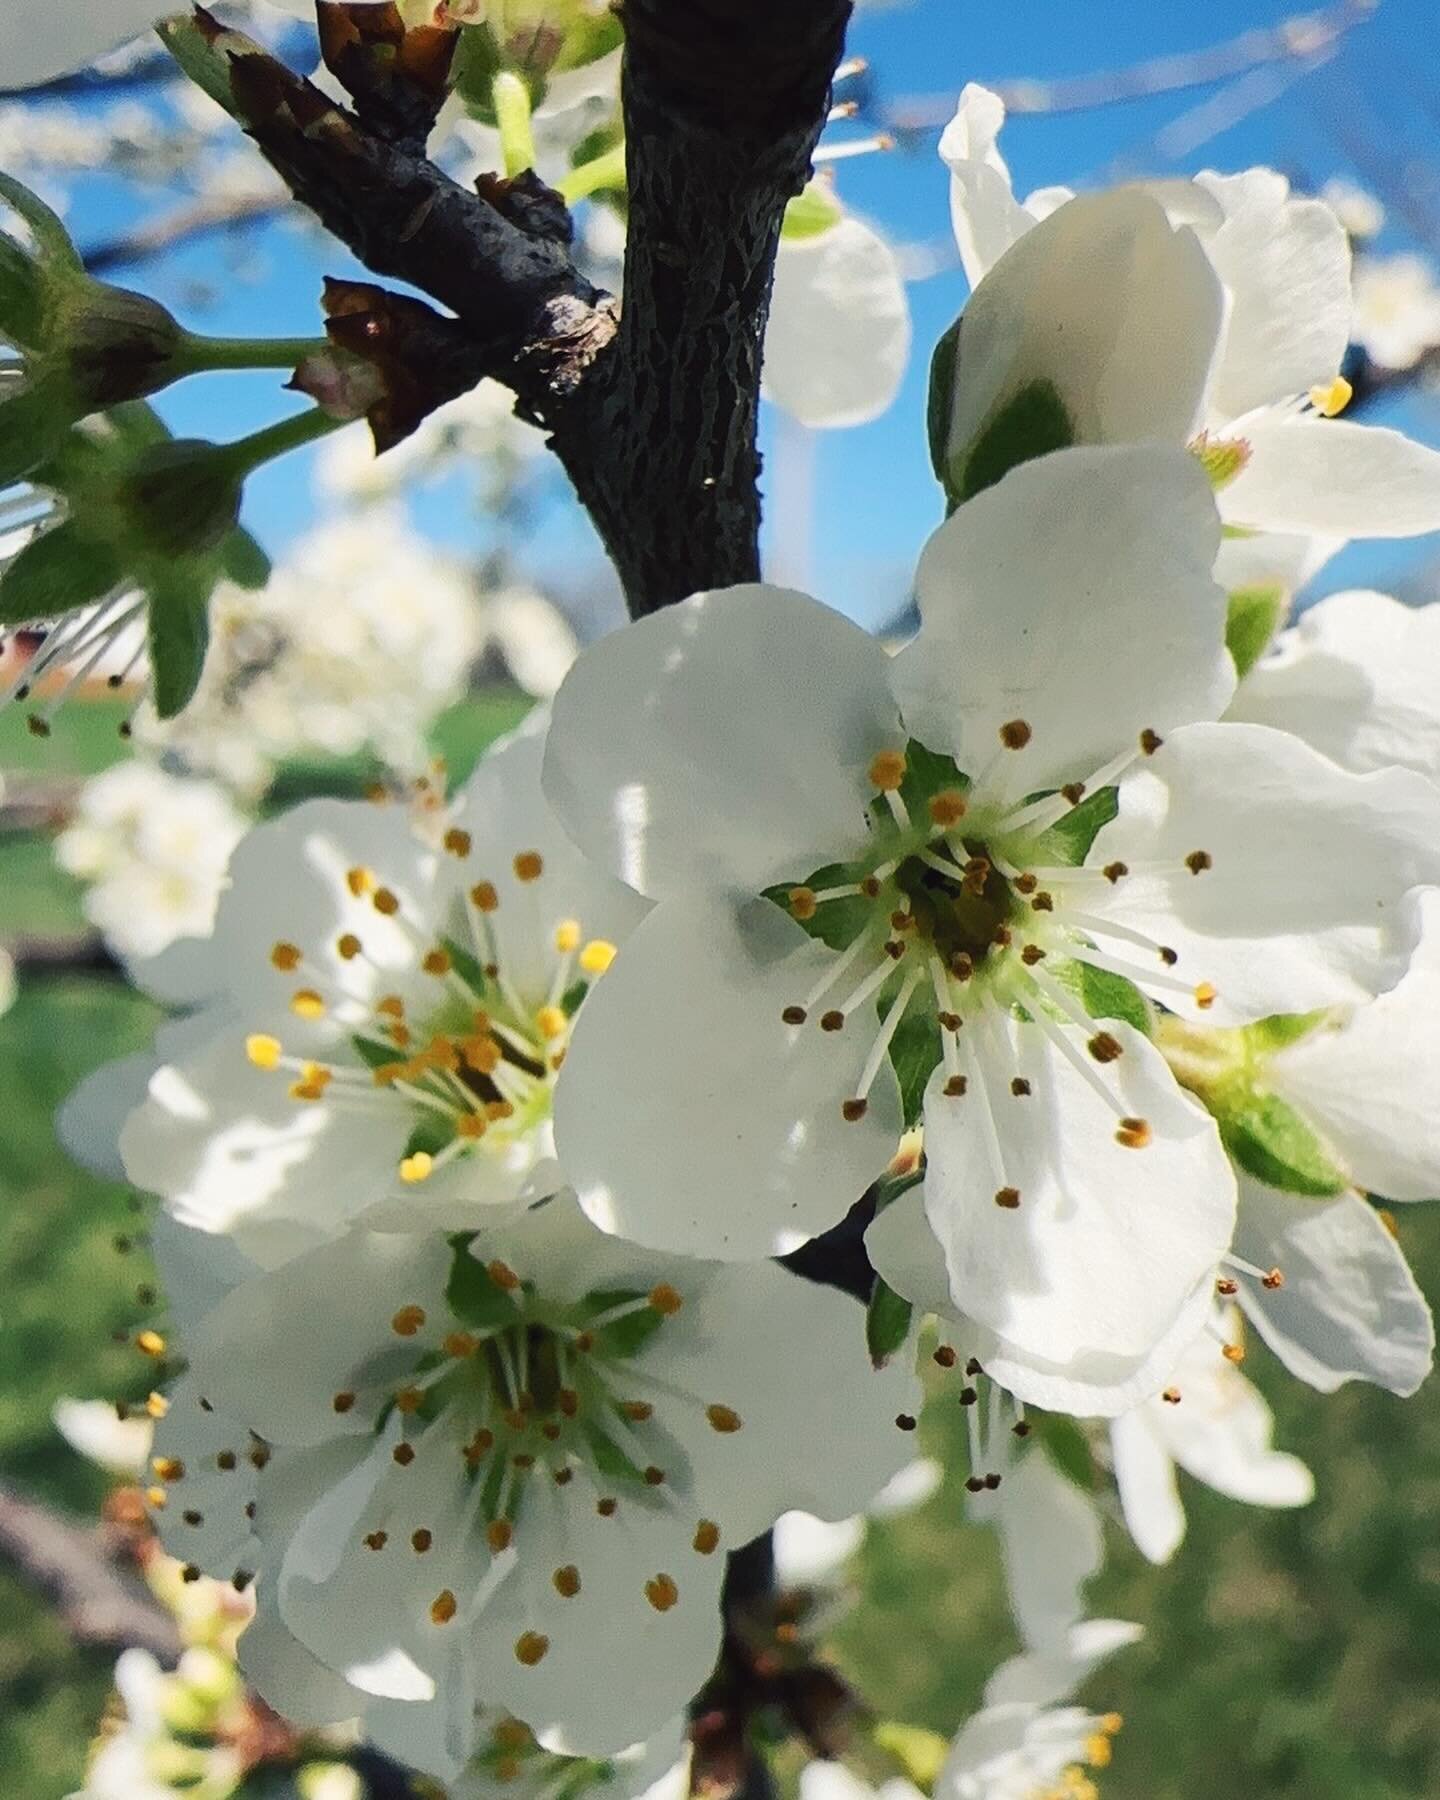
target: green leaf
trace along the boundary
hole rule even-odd
[[[1210,1104],[1227,1151],[1243,1170],[1279,1190],[1324,1198],[1342,1192],[1349,1185],[1342,1171],[1332,1161],[1315,1132],[1292,1106],[1276,1095],[1246,1086],[1223,1088],[1211,1096]]]
[[[510,1295],[492,1280],[486,1269],[469,1251],[470,1233],[460,1233],[450,1238],[452,1262],[446,1288],[446,1301],[455,1318],[465,1325],[486,1331],[513,1325],[517,1318],[516,1306]]]
[[[930,1076],[943,1058],[939,1025],[934,1013],[933,998],[923,987],[914,995],[894,1034],[889,1054],[900,1088],[905,1127],[909,1129],[919,1121]]]
[[[1241,679],[1251,670],[1267,648],[1285,618],[1287,607],[1286,593],[1280,586],[1257,586],[1232,590],[1229,595],[1226,629],[1226,643]]]
[[[189,584],[152,590],[148,612],[148,648],[152,672],[154,705],[160,720],[176,717],[193,697],[202,675],[209,639],[208,590],[198,593]]]
[[[1056,861],[1072,866],[1082,866],[1100,830],[1118,815],[1118,790],[1112,786],[1098,789],[1086,796],[1043,834],[1041,841],[1047,854],[1052,854]]]
[[[30,540],[0,578],[0,626],[9,626],[58,617],[94,602],[115,587],[123,574],[118,560],[108,546],[82,534],[75,522],[68,520]]]
[[[1075,443],[1075,428],[1055,383],[1039,378],[1021,387],[989,420],[972,444],[957,483],[954,468],[947,469],[947,488],[959,488],[956,496],[962,503],[995,484],[1018,465]]]
[[[781,232],[782,241],[795,242],[811,240],[831,230],[843,216],[843,211],[829,184],[813,179],[801,193],[786,205]]]
[[[1132,1026],[1146,1036],[1152,1035],[1153,1019],[1150,1007],[1140,989],[1126,978],[1076,959],[1066,967],[1062,965],[1055,972],[1062,979],[1073,970],[1073,980],[1066,985],[1072,985],[1091,1019],[1119,1021]]]
[[[957,319],[938,341],[931,360],[927,405],[927,429],[932,466],[937,478],[948,491],[947,472],[950,430],[958,355],[961,320]]]
[[[913,1305],[888,1287],[878,1276],[866,1310],[866,1342],[873,1366],[877,1369],[884,1367],[895,1353],[903,1347],[909,1334],[913,1313]]]
[[[1073,1419],[1065,1415],[1049,1412],[1028,1415],[1032,1431],[1058,1470],[1077,1487],[1090,1492],[1097,1484],[1096,1469],[1088,1438],[1080,1425]]]

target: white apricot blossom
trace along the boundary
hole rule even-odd
[[[1344,538],[1404,536],[1440,529],[1440,455],[1391,430],[1335,421],[1351,392],[1340,374],[1351,325],[1350,252],[1342,224],[1321,200],[1291,195],[1286,178],[1268,169],[1133,185],[1075,197],[1060,189],[1017,203],[995,141],[1005,112],[997,96],[971,84],[940,144],[951,178],[952,215],[972,290],[952,352],[953,380],[945,380],[938,459],[953,499],[966,499],[1022,458],[1063,444],[1144,441],[1190,445],[1210,470],[1226,524],[1239,531]]]
[[[163,1521],[199,1512],[194,1534],[253,1531],[262,1587],[270,1583],[277,1619],[317,1663],[363,1694],[427,1709],[453,1756],[469,1757],[478,1701],[526,1721],[550,1749],[602,1757],[641,1740],[675,1716],[705,1681],[719,1647],[724,1549],[748,1542],[792,1505],[835,1517],[860,1509],[906,1458],[906,1438],[895,1422],[915,1409],[919,1386],[904,1369],[871,1369],[849,1298],[766,1264],[738,1267],[656,1256],[599,1233],[563,1194],[479,1237],[355,1231],[234,1288],[184,1341],[190,1368],[166,1418]],[[217,1507],[215,1488],[235,1475],[234,1501]],[[212,1553],[227,1565],[235,1548],[217,1537]]]
[[[1233,1308],[1221,1313],[1180,1357],[1167,1390],[1110,1422],[1112,1462],[1125,1523],[1138,1548],[1153,1563],[1169,1562],[1185,1537],[1185,1516],[1176,1474],[1177,1468],[1225,1496],[1257,1507],[1288,1508],[1306,1505],[1314,1496],[1314,1479],[1303,1460],[1271,1448],[1272,1414],[1263,1397],[1235,1365],[1241,1350],[1238,1315]]]
[[[128,1179],[157,1193],[180,1222],[232,1235],[247,1254],[270,1264],[366,1215],[395,1228],[471,1225],[559,1184],[551,1163],[551,1096],[576,1007],[646,907],[627,889],[583,860],[546,812],[538,785],[542,737],[530,726],[488,755],[428,836],[419,833],[403,805],[319,800],[254,829],[237,849],[213,936],[204,943],[210,1001],[166,1039],[143,1101],[121,1125],[120,1152]],[[112,1080],[122,1104],[133,1091],[137,1068],[119,1063]],[[85,1111],[99,1121],[110,1109],[91,1083]]]
[[[1413,369],[1428,352],[1440,345],[1440,287],[1431,262],[1413,253],[1384,256],[1369,254],[1358,259],[1354,270],[1352,336],[1373,363],[1384,369],[1403,371]]]
[[[702,595],[607,637],[583,653],[556,698],[544,777],[550,800],[582,849],[658,903],[580,1019],[556,1093],[557,1145],[584,1207],[603,1227],[660,1247],[738,1258],[783,1250],[829,1225],[885,1167],[908,1109],[925,1117],[924,1208],[954,1307],[987,1337],[976,1355],[1109,1389],[1182,1345],[1233,1227],[1233,1179],[1216,1134],[1150,1043],[1146,994],[1191,1019],[1242,1020],[1366,998],[1405,967],[1398,899],[1440,864],[1440,793],[1406,771],[1354,778],[1282,733],[1212,721],[1231,699],[1235,672],[1222,642],[1225,599],[1209,575],[1218,534],[1207,482],[1184,452],[1118,448],[1071,450],[1029,463],[958,511],[928,544],[916,577],[922,631],[899,658],[805,595],[755,586]],[[660,1145],[685,1160],[686,1183],[677,1197]]]

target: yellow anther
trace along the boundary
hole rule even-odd
[[[297,1016],[308,1021],[318,1020],[324,1016],[326,1010],[323,998],[318,992],[312,989],[301,989],[293,995],[290,1002],[290,1008]]]
[[[456,1331],[447,1335],[443,1341],[442,1347],[446,1355],[453,1358],[462,1359],[474,1356],[478,1350],[480,1341],[474,1334],[464,1331]]]
[[[789,891],[788,898],[789,910],[797,920],[803,922],[812,919],[816,914],[818,902],[815,891],[807,886],[797,886]]]
[[[706,1417],[712,1429],[722,1435],[733,1434],[742,1429],[743,1422],[739,1414],[731,1407],[721,1404],[712,1404],[706,1407]]]
[[[1222,1355],[1227,1362],[1237,1366],[1245,1360],[1246,1353],[1243,1345],[1236,1343],[1225,1343],[1222,1347]]]
[[[245,1048],[247,1057],[251,1064],[263,1070],[272,1071],[277,1067],[282,1053],[282,1045],[279,1039],[267,1034],[254,1034],[246,1038]]]
[[[543,1634],[533,1631],[526,1631],[516,1640],[514,1651],[516,1658],[522,1665],[533,1667],[543,1660],[549,1648],[549,1639]]]
[[[434,1169],[434,1157],[426,1152],[420,1151],[402,1159],[399,1168],[400,1179],[407,1184],[416,1184],[427,1180]]]
[[[1109,1737],[1101,1731],[1096,1731],[1085,1742],[1085,1760],[1092,1768],[1103,1769],[1111,1763],[1113,1748]]]
[[[452,1590],[444,1589],[433,1601],[430,1608],[430,1615],[433,1623],[437,1625],[448,1624],[456,1615],[459,1606]]]
[[[692,1542],[694,1550],[703,1555],[711,1555],[720,1543],[720,1529],[715,1522],[708,1520],[701,1520],[697,1526]]]
[[[444,847],[451,854],[461,858],[468,857],[472,847],[472,840],[469,833],[461,829],[453,827],[446,831],[443,841]]]
[[[928,803],[928,812],[933,824],[943,829],[951,828],[962,820],[967,810],[966,796],[958,789],[946,789],[932,796]]]
[[[1193,995],[1196,1005],[1202,1010],[1209,1010],[1214,1004],[1218,996],[1216,988],[1210,982],[1200,982],[1193,991]]]
[[[136,1347],[145,1355],[154,1358],[162,1357],[166,1353],[167,1344],[163,1336],[152,1329],[145,1329],[138,1334],[135,1340]]]
[[[352,896],[359,898],[372,891],[375,886],[375,877],[367,868],[356,866],[347,871],[346,884]]]
[[[674,1579],[666,1573],[660,1573],[645,1582],[644,1591],[647,1599],[655,1610],[662,1613],[670,1610],[677,1604],[679,1597],[679,1589]]]
[[[577,1566],[569,1564],[556,1569],[552,1576],[553,1585],[560,1596],[566,1598],[572,1598],[578,1595],[581,1589],[581,1579]]]
[[[162,1482],[171,1483],[181,1480],[185,1474],[185,1465],[180,1459],[167,1457],[155,1457],[152,1461],[152,1467],[155,1474]]]
[[[555,949],[562,954],[570,954],[579,948],[582,940],[582,928],[578,920],[568,919],[562,921],[557,925],[554,936]]]
[[[675,1288],[667,1283],[659,1283],[647,1295],[649,1306],[664,1317],[674,1316],[683,1306],[683,1298]]]
[[[481,881],[471,888],[469,897],[473,905],[482,913],[489,913],[497,910],[499,903],[498,893],[493,883],[486,881]]]
[[[449,973],[453,965],[450,953],[440,946],[428,951],[422,960],[422,967],[425,973],[437,977],[442,977]]]
[[[1329,384],[1318,384],[1309,388],[1308,397],[1312,406],[1326,418],[1336,417],[1346,409],[1353,396],[1353,385],[1342,376],[1338,375]]]
[[[284,941],[275,943],[270,954],[270,960],[275,968],[283,972],[292,972],[299,964],[302,959],[302,954],[298,946]]]
[[[170,1402],[165,1396],[157,1392],[152,1392],[147,1398],[144,1404],[147,1415],[153,1420],[157,1421],[162,1419],[168,1414]]]
[[[400,911],[400,903],[397,895],[390,888],[382,887],[375,891],[372,898],[372,904],[377,912],[385,916],[395,916]]]
[[[320,1102],[325,1098],[326,1086],[325,1082],[300,1080],[290,1084],[288,1091],[289,1097],[297,1102],[308,1103]]]
[[[489,1075],[498,1067],[502,1057],[500,1046],[494,1038],[480,1034],[461,1040],[460,1051],[465,1064],[481,1075]]]
[[[1138,1149],[1148,1147],[1152,1141],[1152,1131],[1147,1121],[1139,1117],[1125,1117],[1120,1120],[1115,1136],[1118,1143],[1127,1148]]]
[[[427,1316],[425,1309],[417,1304],[412,1303],[404,1306],[396,1312],[391,1321],[391,1329],[397,1335],[408,1338],[416,1335],[423,1327],[426,1322]]]
[[[595,976],[605,973],[611,965],[617,953],[617,946],[607,940],[595,939],[586,944],[579,957],[579,966],[584,973]]]
[[[553,1041],[563,1036],[568,1028],[568,1018],[561,1007],[547,1005],[539,1010],[535,1017],[536,1028],[542,1038],[547,1041]]]
[[[346,961],[353,960],[362,954],[362,944],[360,938],[352,933],[345,933],[337,940],[336,949],[341,958]]]
[[[514,857],[513,864],[514,873],[520,882],[533,882],[541,877],[544,867],[543,858],[538,851],[531,850],[521,852]]]
[[[891,749],[879,752],[873,759],[868,769],[868,778],[871,785],[881,792],[896,791],[902,785],[907,769],[907,758],[902,750]]]
[[[1116,1711],[1112,1711],[1103,1716],[1099,1722],[1099,1729],[1110,1736],[1114,1736],[1123,1728],[1124,1722],[1123,1715]]]

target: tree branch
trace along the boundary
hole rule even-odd
[[[113,1537],[103,1529],[87,1528],[27,1499],[0,1483],[0,1554],[56,1605],[76,1643],[117,1650],[129,1647],[144,1648],[163,1660],[174,1662],[182,1648],[174,1619],[142,1586],[115,1563]]]

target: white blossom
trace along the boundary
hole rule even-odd
[[[1382,202],[1368,190],[1342,176],[1327,181],[1320,190],[1320,197],[1339,218],[1347,233],[1353,239],[1365,239],[1378,235],[1385,225],[1386,210]]]
[[[1352,336],[1373,362],[1382,368],[1402,371],[1411,369],[1431,350],[1440,344],[1440,291],[1431,262],[1416,254],[1385,256],[1367,255],[1358,260],[1354,271]]]
[[[417,431],[377,458],[369,428],[361,422],[332,436],[320,450],[317,463],[320,492],[351,503],[395,497],[420,482],[437,479],[461,467],[481,474],[489,491],[499,496],[515,483],[545,450],[542,432],[515,417],[513,396],[495,381],[487,380],[428,415]]]
[[[135,1480],[147,1470],[153,1433],[153,1420],[144,1412],[121,1413],[113,1403],[60,1397],[52,1409],[52,1420],[63,1438],[78,1453],[111,1474]]]
[[[1118,1715],[1095,1715],[1074,1707],[1047,1709],[1019,1702],[989,1707],[972,1718],[957,1736],[935,1788],[936,1800],[1098,1800],[1098,1790],[1085,1771],[1107,1767],[1112,1753],[1111,1739],[1121,1724]]]

